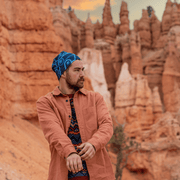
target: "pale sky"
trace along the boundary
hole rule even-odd
[[[96,22],[98,18],[101,23],[102,21],[102,15],[105,2],[105,0],[64,0],[63,8],[67,9],[70,5],[75,11],[76,16],[80,19],[85,22],[89,12],[90,16],[93,23],[97,23]],[[155,12],[155,14],[160,21],[162,21],[163,12],[164,12],[167,0],[124,0],[128,5],[129,16],[130,24],[130,29],[133,29],[133,23],[136,19],[139,20],[142,16],[142,9],[147,9],[147,6],[152,6]],[[122,0],[110,0],[111,6],[111,14],[112,12],[113,21],[115,24],[120,23],[120,18],[119,16],[121,4]],[[180,0],[176,0],[177,4],[178,2],[179,4]],[[170,1],[174,2],[174,0]]]

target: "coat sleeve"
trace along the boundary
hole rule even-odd
[[[103,98],[99,93],[96,93],[96,107],[97,115],[98,125],[98,129],[94,134],[91,139],[88,140],[88,142],[92,144],[95,147],[96,151],[103,148],[108,142],[112,136],[113,134],[113,129],[112,120],[110,116],[109,111]]]
[[[50,146],[54,146],[54,147],[57,151],[59,155],[66,158],[70,154],[74,152],[76,153],[76,151],[70,139],[66,134],[62,128],[63,127],[62,122],[62,121],[58,119],[49,101],[46,97],[42,97],[37,101],[36,106],[37,104],[37,109],[39,121],[40,124],[44,134]]]

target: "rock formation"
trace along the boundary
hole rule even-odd
[[[167,0],[166,6],[162,19],[162,24],[161,22],[162,30],[161,35],[157,42],[156,43],[155,48],[164,48],[164,45],[168,43],[167,40],[168,40],[168,36],[167,35],[171,27],[175,25],[177,22],[177,18],[176,7],[172,7],[175,6],[176,6],[177,3],[172,3],[171,0]]]
[[[71,27],[70,25],[71,30],[72,42],[71,44],[73,53],[77,54],[80,50],[81,45],[80,42],[80,35],[81,37],[80,31],[77,25],[78,24],[75,24],[72,20],[71,22]]]
[[[89,15],[85,25],[85,43],[87,48],[93,48],[94,47],[94,43],[93,30],[93,26],[90,18]]]
[[[151,89],[152,91],[157,85],[160,94],[161,100],[163,100],[162,83],[162,76],[164,68],[165,60],[166,56],[164,50],[162,49],[157,51],[152,51],[147,54],[148,55],[143,58],[143,65],[144,73],[147,77],[149,86]]]
[[[115,42],[115,46],[114,44],[115,48],[115,58],[113,60],[113,65],[115,70],[115,74],[116,80],[118,79],[121,68],[123,62],[122,57],[122,50],[121,37],[119,36],[117,36]]]
[[[108,86],[108,90],[110,91],[111,95],[111,101],[114,106],[115,89],[115,81],[116,83],[115,73],[112,62],[111,57],[111,48],[110,44],[104,41],[99,39],[99,40],[97,39],[94,44],[95,48],[95,49],[100,50],[101,50],[102,54],[102,57],[104,69],[105,78]]]
[[[53,58],[61,51],[63,42],[61,38],[54,33],[52,23],[53,22],[51,13],[44,2],[26,1],[21,2],[19,1],[14,1],[2,3],[6,1],[1,1],[4,9],[1,13],[1,33],[2,35],[0,47],[0,58],[1,74],[0,79],[1,85],[0,89],[2,102],[1,115],[3,117],[12,117],[18,116],[24,119],[37,119],[36,108],[35,103],[40,96],[53,89],[54,85],[58,83],[53,72],[50,71]],[[8,12],[4,10],[11,8],[13,10]]]
[[[160,96],[158,87],[154,87],[152,94],[153,102],[153,111],[155,123],[157,122],[155,121],[157,121],[161,118],[163,113],[162,104]]]
[[[49,1],[49,6],[52,7],[58,6],[62,7],[63,5],[63,0],[46,0]]]
[[[166,4],[166,6],[162,19],[162,35],[167,34],[171,26],[171,21],[172,23],[171,18],[172,4],[171,0],[168,0]]]
[[[125,130],[128,134],[128,136],[133,137],[135,137],[145,129],[149,129],[150,127],[154,122],[157,117],[160,117],[162,113],[162,105],[159,94],[157,90],[158,89],[154,89],[153,94],[152,92],[148,86],[147,78],[144,76],[139,74],[137,75],[131,76],[129,73],[128,68],[128,64],[124,63],[118,80],[116,84],[115,108],[116,118],[117,116],[117,121],[121,124],[126,123],[125,126]]]
[[[128,16],[129,12],[127,8],[127,3],[123,1],[122,1],[121,5],[120,14],[120,22],[121,22],[119,30],[119,34],[124,34],[128,32],[129,30],[129,21]]]
[[[120,39],[122,47],[122,60],[124,64],[126,62],[128,65],[129,70],[131,70],[131,59],[130,44],[130,38],[129,34],[125,34],[127,35],[122,36]]]
[[[180,25],[180,21],[179,23],[180,19],[179,16],[180,10],[180,8],[179,10],[176,4],[174,4],[172,8],[171,17],[171,27],[175,26]]]
[[[51,10],[53,17],[53,25],[55,29],[56,34],[63,39],[64,43],[63,45],[64,47],[63,51],[64,50],[65,50],[69,52],[73,52],[71,44],[72,44],[71,27],[71,22],[69,16],[68,16],[66,11],[59,6],[55,6],[57,7],[52,7]]]
[[[123,179],[129,178],[138,180],[142,178],[149,179],[153,179],[160,180],[165,178],[169,179],[178,177],[180,176],[178,163],[180,162],[179,156],[180,144],[180,124],[178,120],[169,112],[163,114],[162,105],[157,87],[153,89],[153,93],[148,86],[147,79],[141,75],[135,76],[130,76],[126,62],[122,67],[121,73],[117,82],[116,90],[116,94],[115,101],[116,99],[115,108],[117,121],[125,126],[124,129],[126,135],[137,142],[141,143],[141,145],[136,152],[129,155],[126,167],[123,171]],[[114,154],[111,154],[112,159],[115,156]],[[164,169],[166,169],[165,175],[164,173]],[[116,121],[114,124],[117,125]]]
[[[85,74],[91,81],[92,86],[94,91],[98,92],[103,96],[105,100],[109,110],[111,110],[112,107],[110,93],[108,90],[108,88],[105,77],[104,73],[104,69],[102,57],[102,54],[100,50],[98,50],[87,48],[83,48],[78,54],[78,55],[83,61],[83,62],[85,69]]]
[[[145,131],[141,134],[144,142],[141,142],[141,146],[137,152],[129,156],[127,165],[127,169],[136,174],[135,176],[138,180],[142,177],[146,179],[154,179],[158,180],[163,179],[178,179],[180,176],[179,165],[180,159],[178,155],[179,154],[180,144],[179,139],[180,141],[180,125],[178,121],[172,117],[171,113],[167,113],[161,118],[160,118],[158,122],[152,125],[151,129]]]
[[[148,50],[151,46],[151,34],[150,29],[151,31],[150,26],[150,18],[149,18],[147,10],[144,10],[143,8],[142,13],[142,17],[138,22],[138,30],[141,40],[141,47],[143,48],[147,48]]]
[[[116,80],[118,79],[120,71],[122,64],[126,62],[128,64],[129,70],[131,74],[142,74],[143,72],[143,64],[141,52],[141,42],[140,38],[139,33],[134,30],[128,34],[126,33],[125,35],[116,37],[115,46],[115,57],[113,62],[115,71],[116,73]]]
[[[102,23],[101,25],[98,19],[96,23],[94,26],[94,32],[95,40],[98,39],[102,39],[103,35]]]
[[[164,103],[166,110],[174,113],[177,113],[180,108],[180,83],[179,85],[180,79],[180,64],[179,59],[180,55],[178,51],[177,52],[176,44],[175,39],[176,41],[176,35],[174,31],[172,30],[169,35],[169,41],[168,46],[169,44],[168,50],[168,54],[165,65],[164,66],[164,70],[163,74],[162,83],[164,98]]]
[[[77,54],[80,50],[81,46],[80,41],[81,37],[80,39],[81,35],[80,28],[82,24],[85,24],[82,21],[77,18],[74,12],[74,10],[72,10],[68,12],[69,13],[65,15],[67,16],[67,15],[69,16],[71,21],[70,20],[70,25],[72,40],[71,44],[73,51],[73,53]]]
[[[147,180],[154,179],[158,180],[165,179],[178,179],[180,176],[179,169],[179,165],[180,159],[178,155],[179,154],[180,144],[179,142],[180,138],[180,133],[179,122],[173,118],[171,114],[167,112],[160,118],[158,122],[152,125],[150,130],[146,130],[140,133],[143,138],[141,142],[141,146],[139,148],[135,153],[129,154],[126,168],[123,169],[123,173],[122,180],[131,179],[135,180],[144,179],[149,179]],[[112,162],[116,163],[114,159],[116,159],[116,155],[110,152]]]
[[[157,42],[160,37],[161,33],[161,23],[157,18],[153,10],[152,12],[151,21],[151,25],[152,39],[152,47],[154,48],[155,47]]]
[[[142,62],[141,51],[141,45],[140,38],[139,34],[134,31],[132,31],[130,37],[130,43],[131,59],[131,74],[143,74]]]
[[[103,36],[106,41],[107,42],[113,45],[114,45],[114,41],[116,36],[116,28],[112,20],[111,9],[110,4],[110,0],[106,0],[105,5],[103,11],[103,20],[102,24],[103,28]]]

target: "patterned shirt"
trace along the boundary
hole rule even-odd
[[[79,130],[78,122],[76,118],[76,116],[73,100],[73,94],[69,94],[71,95],[68,95],[70,99],[71,110],[72,114],[71,122],[68,132],[68,137],[71,139],[72,143],[74,146],[78,154],[81,151],[76,147],[82,144],[82,142]],[[89,175],[86,164],[85,160],[82,160],[83,170],[79,171],[80,172],[75,173],[68,171],[68,179],[71,180],[89,180]]]

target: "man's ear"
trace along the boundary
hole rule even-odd
[[[66,72],[65,70],[61,76],[62,78],[66,78]]]

